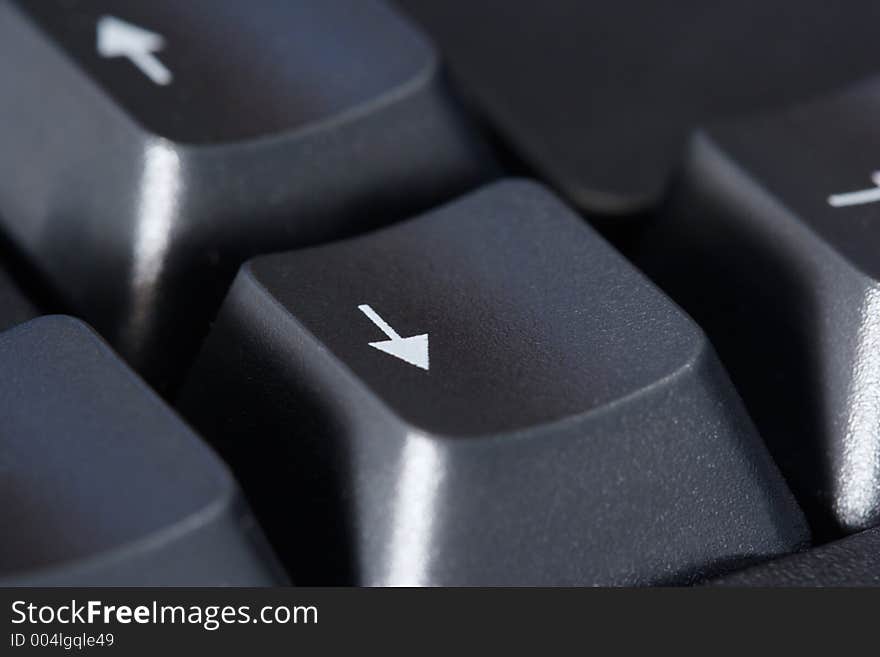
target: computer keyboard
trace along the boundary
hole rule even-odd
[[[430,586],[873,585],[880,583],[880,388],[877,272],[870,240],[880,208],[873,116],[879,102],[873,3],[720,2],[419,0],[191,0],[1,0],[0,13],[0,488],[3,492],[0,586],[290,585]]]

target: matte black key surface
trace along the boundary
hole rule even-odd
[[[0,334],[0,370],[4,382],[0,389],[0,492],[0,526],[7,528],[0,544],[0,586],[111,585],[268,585],[284,581],[226,466],[86,327],[72,318],[47,316]]]
[[[817,547],[803,553],[785,557],[715,580],[712,584],[720,586],[751,587],[849,587],[880,586],[880,529],[874,528],[836,542]]]
[[[440,0],[395,0],[429,31],[473,102],[527,161],[583,208],[622,213],[656,202],[692,128],[707,121],[753,111],[827,92],[876,72],[880,46],[874,29],[878,9],[872,0],[851,0],[847,2],[772,0],[681,0],[671,3],[642,0],[595,1],[587,0],[481,0],[469,3]]]
[[[181,408],[234,462],[274,540],[299,581],[383,584],[633,584],[685,580],[792,549],[807,539],[803,520],[698,328],[554,197],[529,182],[499,184],[394,228],[329,246],[255,259],[240,272],[184,393]]]
[[[874,172],[880,170],[880,138],[874,122],[880,107],[880,78],[841,94],[783,110],[717,125],[695,139],[681,182],[661,221],[647,231],[636,256],[685,306],[711,335],[760,429],[816,526],[825,534],[856,531],[880,523],[880,362],[877,355],[880,344],[880,192]]]
[[[2,226],[77,314],[85,317],[153,383],[165,383],[186,361],[242,261],[251,256],[349,235],[429,207],[478,183],[486,173],[485,153],[475,144],[440,83],[435,52],[419,32],[378,0],[301,1],[261,0],[243,5],[234,1],[6,0],[0,4],[0,144]]]

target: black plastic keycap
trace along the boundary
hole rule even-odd
[[[749,587],[880,587],[880,529],[874,528],[798,554],[785,557],[717,579],[711,583],[720,586]]]
[[[185,389],[181,408],[234,463],[273,539],[298,581],[393,585],[634,584],[683,581],[793,549],[808,539],[803,519],[699,329],[596,234],[544,189],[528,182],[504,182],[393,228],[328,246],[255,259],[241,270]]]
[[[873,0],[849,0],[842,4],[821,0],[679,0],[670,3],[653,0],[548,0],[480,0],[472,3],[443,0],[395,0],[432,34],[464,91],[520,155],[582,208],[615,213],[631,211],[656,203],[692,129],[705,121],[770,107],[830,91],[876,72],[880,48],[875,29],[877,6]]]
[[[285,581],[230,473],[213,452],[132,373],[88,327],[70,318],[55,316],[38,319],[0,334],[0,493],[0,524],[4,529],[0,550],[0,586],[271,585]]]
[[[880,522],[880,263],[876,255],[880,244],[880,135],[873,124],[880,107],[880,79],[873,79],[839,95],[713,126],[694,140],[682,178],[660,220],[647,229],[633,255],[694,315],[716,344],[765,439],[821,536],[866,529]]]
[[[87,0],[6,0],[0,4],[0,169],[0,212],[5,230],[78,315],[84,316],[132,363],[154,383],[166,384],[185,362],[241,263],[250,256],[345,236],[420,210],[476,185],[488,169],[484,156],[442,89],[435,52],[418,31],[378,0],[258,0],[244,7],[236,0]]]

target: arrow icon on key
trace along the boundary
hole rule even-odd
[[[104,16],[97,23],[97,48],[100,55],[105,58],[126,57],[157,85],[166,86],[172,82],[174,76],[154,54],[164,49],[165,39],[160,35],[111,16]]]
[[[880,202],[880,170],[872,175],[872,181],[876,187],[858,191],[832,195],[828,199],[828,204],[835,208],[848,207]]]
[[[424,370],[429,370],[429,335],[425,334],[406,338],[402,337],[375,312],[371,306],[365,304],[358,307],[390,340],[369,343],[370,346]]]

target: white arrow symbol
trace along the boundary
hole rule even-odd
[[[872,175],[872,181],[875,186],[874,188],[840,194],[833,195],[828,198],[828,203],[835,208],[855,206],[871,203],[880,202],[880,170]]]
[[[358,307],[374,324],[388,336],[389,340],[369,343],[370,346],[404,361],[410,364],[425,370],[429,370],[429,335],[425,334],[411,337],[403,338],[389,325],[368,305],[364,304]]]
[[[173,80],[173,75],[154,54],[164,49],[165,41],[162,36],[111,16],[103,16],[97,23],[97,48],[100,55],[105,58],[126,57],[157,85],[168,86]]]

